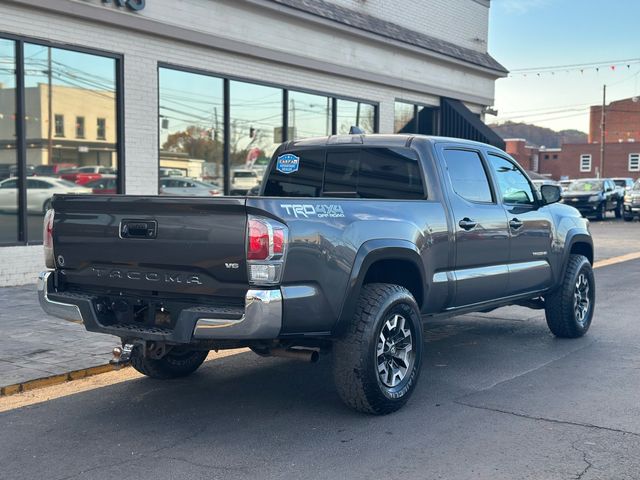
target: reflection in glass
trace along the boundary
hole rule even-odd
[[[25,71],[25,116],[27,147],[27,163],[38,177],[27,181],[28,238],[30,242],[42,240],[42,215],[49,206],[53,193],[92,193],[92,189],[82,186],[91,181],[99,178],[106,172],[115,172],[117,168],[116,81],[116,61],[110,58],[34,44],[24,43]],[[103,120],[103,135],[96,129],[87,127],[99,125],[99,119]],[[77,124],[80,117],[83,125]],[[79,167],[94,167],[80,170]]]
[[[289,91],[289,135],[290,139],[331,135],[332,129],[332,122],[331,107],[332,99],[329,97],[299,92],[293,91]]]
[[[159,69],[159,121],[161,194],[182,194],[177,190],[170,190],[162,188],[163,180],[172,177],[182,177],[186,180],[201,181],[212,184],[210,188],[198,190],[201,195],[208,196],[210,191],[218,191],[222,189],[224,175],[223,170],[223,133],[224,129],[223,80],[217,77],[163,68]]]
[[[367,103],[344,100],[337,100],[337,134],[348,134],[351,127],[356,126],[360,127],[366,133],[375,133],[375,117],[376,111],[375,106]]]
[[[16,138],[16,99],[15,90],[16,86],[15,73],[15,43],[12,41],[0,39],[0,243],[13,243],[18,241],[18,217],[17,213],[18,207],[17,182],[15,177],[17,173]]]
[[[416,133],[416,128],[414,114],[415,112],[414,105],[402,102],[395,102],[394,115],[394,133]]]
[[[273,153],[283,139],[283,93],[281,89],[236,81],[230,81],[230,143],[229,147],[231,171],[231,194],[244,194],[258,186],[270,159]]]
[[[439,110],[437,107],[430,107],[411,104],[403,102],[395,102],[394,113],[394,133],[416,133],[426,135],[437,135],[439,127],[438,122],[439,118],[438,114]]]

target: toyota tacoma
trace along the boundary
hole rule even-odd
[[[209,198],[119,195],[56,195],[44,221],[46,269],[39,277],[39,301],[46,312],[84,325],[88,331],[115,335],[123,341],[114,351],[116,364],[128,362],[145,375],[161,379],[187,376],[202,364],[210,350],[246,347],[263,356],[275,355],[314,361],[324,352],[332,353],[336,391],[346,404],[360,411],[383,415],[403,407],[416,386],[424,353],[423,322],[432,318],[489,310],[509,304],[544,309],[548,326],[556,337],[578,338],[589,330],[594,311],[593,245],[587,222],[575,208],[560,203],[560,187],[544,184],[538,192],[514,159],[495,147],[471,141],[414,135],[347,135],[284,142],[273,155],[258,196]]]

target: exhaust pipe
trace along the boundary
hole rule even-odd
[[[317,350],[305,349],[293,349],[275,348],[269,350],[269,355],[277,357],[288,358],[303,361],[309,363],[316,363],[319,359],[319,353]]]

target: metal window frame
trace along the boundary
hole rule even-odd
[[[418,134],[420,126],[419,121],[419,108],[431,108],[436,109],[435,129],[434,136],[440,135],[441,117],[441,105],[433,105],[422,102],[416,102],[409,100],[401,98],[394,98],[394,124],[395,122],[395,107],[396,103],[400,103],[414,107],[413,108],[413,119],[415,119],[415,131],[409,133]]]
[[[593,168],[593,158],[591,154],[581,154],[580,157],[579,172],[584,173],[591,172]],[[588,169],[584,169],[583,166],[583,160],[587,160],[587,157],[589,162]]]
[[[223,159],[224,191],[225,195],[229,195],[231,186],[230,173],[230,150],[229,146],[230,134],[230,82],[234,81],[255,85],[280,89],[282,93],[282,143],[289,141],[289,95],[291,91],[327,97],[331,99],[332,110],[331,117],[332,136],[337,133],[337,100],[343,100],[363,103],[374,106],[374,133],[378,133],[380,129],[380,102],[360,98],[334,94],[312,89],[302,88],[294,85],[260,81],[249,78],[227,74],[220,72],[166,62],[158,61],[156,65],[156,77],[158,82],[157,99],[158,133],[159,131],[160,107],[160,69],[166,69],[216,78],[223,81]],[[158,194],[160,187],[159,183],[160,155],[160,149],[158,145],[157,169],[158,173]]]
[[[628,158],[628,171],[631,172],[636,172],[640,171],[640,153],[629,153]],[[632,168],[632,159],[634,160],[635,164],[635,168]]]
[[[15,122],[16,138],[16,157],[18,177],[18,236],[16,242],[0,242],[0,247],[15,246],[42,245],[42,241],[29,241],[28,223],[26,176],[27,159],[26,136],[26,127],[24,49],[25,43],[109,58],[114,60],[116,116],[116,148],[118,176],[118,193],[125,193],[124,168],[125,164],[124,133],[124,68],[123,55],[119,53],[25,36],[0,31],[0,40],[14,41],[15,67],[15,85],[16,90],[15,101],[16,118]]]

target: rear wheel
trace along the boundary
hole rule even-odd
[[[163,357],[159,359],[154,359],[140,355],[136,350],[131,360],[132,366],[139,372],[149,377],[157,379],[168,379],[184,377],[189,375],[197,370],[207,357],[209,351],[174,349]]]
[[[623,218],[625,222],[630,222],[632,221],[634,217],[632,216],[626,215],[625,214]]]
[[[555,336],[563,338],[575,338],[583,336],[588,330],[592,321],[595,304],[595,282],[591,264],[586,257],[581,255],[571,254],[569,260],[562,283],[557,290],[545,297],[545,310],[548,327]]]
[[[623,210],[623,206],[621,202],[618,202],[615,211],[615,218],[620,219],[618,218],[622,218]]]
[[[358,411],[375,414],[386,414],[396,411],[406,403],[415,388],[420,372],[423,344],[422,327],[419,309],[411,293],[403,287],[390,284],[368,284],[363,287],[358,303],[355,316],[344,337],[336,341],[333,349],[334,359],[334,376],[337,390],[344,403]]]

